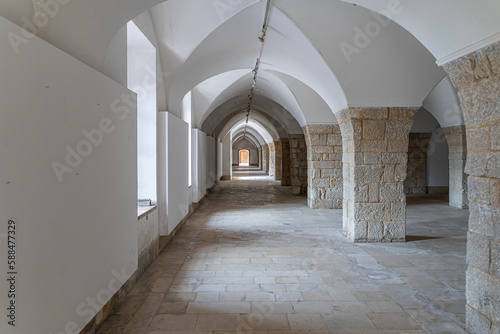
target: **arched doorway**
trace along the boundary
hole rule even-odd
[[[239,166],[249,166],[250,158],[250,154],[249,150],[240,150],[239,153]]]

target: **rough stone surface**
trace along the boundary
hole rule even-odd
[[[291,164],[290,147],[290,143],[289,139],[281,139],[281,158],[282,162],[281,164],[282,170],[281,185],[284,186],[291,186],[291,177],[290,172]]]
[[[275,179],[277,180],[281,180],[282,178],[282,146],[281,139],[280,141],[276,141],[274,142],[275,162]]]
[[[449,146],[449,182],[450,206],[465,209],[469,207],[467,180],[468,176],[465,172],[466,161],[467,157],[467,147],[466,130],[465,126],[447,127],[443,129]]]
[[[467,153],[467,162],[465,172],[469,175],[468,186],[470,214],[469,223],[469,249],[466,292],[467,300],[466,322],[468,331],[472,333],[496,333],[500,325],[500,261],[499,257],[500,231],[499,181],[500,175],[500,153],[498,145],[498,129],[500,122],[500,42],[499,42],[443,65],[457,90],[466,123]]]
[[[294,195],[306,195],[308,186],[307,163],[307,148],[305,139],[305,135],[290,135],[290,171],[292,191]]]
[[[343,211],[344,235],[354,242],[404,242],[406,235],[405,229],[406,223],[406,199],[404,183],[406,179],[409,141],[409,134],[417,108],[348,108],[336,113],[342,131],[343,145],[343,172],[344,188]]]
[[[268,147],[267,145],[263,145],[262,147],[261,145],[262,157],[262,169],[267,173],[269,173],[269,152]]]
[[[409,140],[407,174],[404,185],[406,194],[428,194],[427,186],[428,184],[427,163],[427,153],[429,144],[432,134],[430,133],[410,133]],[[393,145],[394,151],[397,148]],[[366,156],[365,158],[365,164],[366,162]]]
[[[342,191],[343,187],[342,172],[342,137],[339,125],[307,125],[303,128],[305,135],[305,139],[307,146],[307,159],[308,163],[307,170],[308,176],[307,180],[308,190],[308,204],[310,208],[317,209],[338,209],[342,208]]]
[[[276,156],[275,147],[274,143],[269,143],[271,144],[267,144],[268,150],[268,162],[267,162],[269,167],[268,168],[268,173],[270,177],[276,177]]]

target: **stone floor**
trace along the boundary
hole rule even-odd
[[[341,210],[309,210],[306,205],[306,198],[293,196],[289,189],[274,182],[238,180],[223,182],[211,193],[136,285],[119,310],[104,325],[98,333],[131,334],[192,333],[208,334],[241,333],[346,333],[380,334],[387,333],[464,333],[465,277],[465,260],[468,211],[451,208],[440,197],[408,197],[408,242],[403,244],[352,244],[341,236]]]

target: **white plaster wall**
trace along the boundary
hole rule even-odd
[[[423,107],[431,113],[437,120],[443,129],[444,128],[454,126],[464,125],[463,113],[460,104],[456,90],[448,76],[445,76],[426,98],[423,103]]]
[[[206,134],[198,129],[192,129],[193,157],[193,185],[192,189],[193,197],[193,202],[197,203],[205,196],[206,192],[207,159],[206,152],[207,147],[206,144]]]
[[[228,133],[224,139],[223,141],[223,145],[222,170],[223,176],[232,176],[232,137],[231,133]]]
[[[449,150],[445,135],[442,128],[438,128],[433,131],[429,144],[428,153],[428,184],[430,187],[445,186],[449,186]]]
[[[7,38],[12,32],[21,36],[21,30],[0,16],[0,77],[12,80],[0,80],[0,171],[0,235],[6,233],[8,219],[15,219],[17,223],[18,321],[15,328],[7,325],[5,305],[7,305],[6,266],[7,242],[0,237],[0,277],[0,303],[1,307],[0,330],[1,334],[78,332],[95,314],[95,310],[87,304],[92,297],[101,308],[109,298],[137,268],[137,228],[136,178],[137,166],[135,108],[126,106],[121,100],[121,96],[134,97],[127,89],[56,48],[35,37],[31,38],[16,55]],[[58,180],[52,166],[55,161],[66,165],[67,147],[83,149],[85,141],[89,142],[81,131],[98,129],[108,129],[101,141],[98,135],[80,162],[75,158],[72,170],[62,174],[62,183]]]
[[[217,146],[217,169],[216,167],[217,173],[217,180],[220,180],[223,175],[223,151],[224,153],[223,143],[219,140],[218,139],[216,144]]]
[[[158,215],[158,211],[156,207],[155,209],[140,219],[138,219],[139,230],[138,241],[138,253],[139,255],[143,253],[159,236]]]
[[[207,165],[206,188],[208,189],[212,188],[215,184],[216,178],[216,143],[215,138],[207,135],[206,138],[206,147]]]
[[[157,187],[158,201],[158,221],[159,235],[164,236],[168,235],[168,219],[167,210],[168,172],[167,166],[168,152],[168,138],[167,134],[168,128],[168,112],[163,111],[158,113],[158,143],[157,148],[158,152],[157,157],[157,177],[158,183]]]
[[[166,130],[166,136],[162,138],[160,150],[165,152],[165,160],[162,164],[162,168],[167,176],[164,184],[159,185],[165,189],[161,192],[165,194],[166,200],[166,213],[167,217],[166,221],[167,225],[160,225],[160,235],[169,235],[185,217],[188,213],[190,202],[189,200],[188,187],[188,124],[170,113],[164,112],[159,113],[159,121]],[[165,223],[165,219],[161,220]]]
[[[417,112],[414,117],[414,119],[410,133],[432,133],[435,129],[439,127],[439,124],[432,114],[429,113],[426,109],[422,107]]]
[[[127,29],[124,25],[116,34],[113,38],[108,46],[105,57],[103,66],[102,73],[124,86],[128,85],[127,84]]]

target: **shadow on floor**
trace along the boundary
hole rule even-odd
[[[430,240],[441,239],[442,237],[424,236],[411,235],[407,235],[406,237],[406,241],[409,242],[413,242],[426,240]]]

